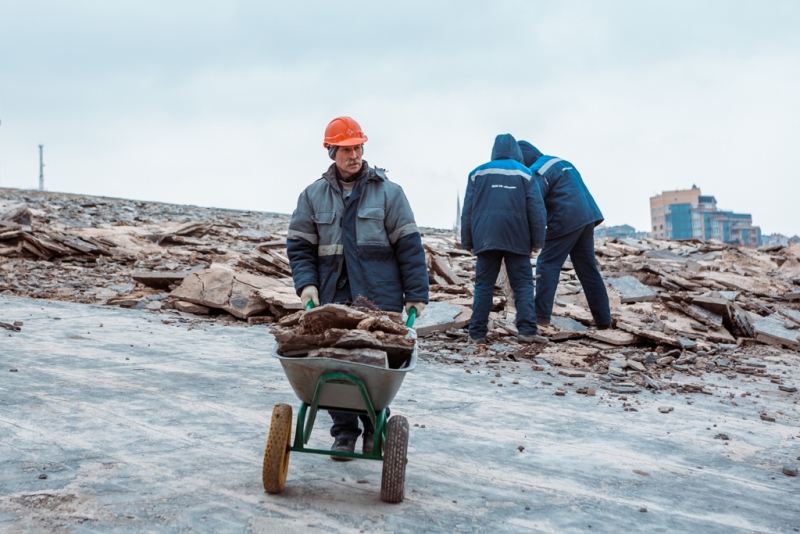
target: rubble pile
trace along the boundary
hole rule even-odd
[[[172,310],[200,315],[219,314],[244,319],[257,315],[267,316],[264,320],[300,309],[301,304],[292,287],[288,260],[279,249],[284,246],[288,216],[275,214],[216,209],[74,195],[0,189],[0,292],[13,295],[157,310]],[[171,295],[185,280],[188,284],[175,296]]]
[[[586,299],[570,261],[563,267],[550,326],[540,329],[554,344],[526,346],[515,342],[513,294],[502,271],[495,292],[489,347],[466,345],[467,332],[452,330],[431,335],[421,345],[431,356],[449,363],[467,363],[472,355],[485,356],[488,367],[495,368],[499,362],[532,359],[534,371],[547,371],[568,378],[580,378],[592,373],[605,383],[602,387],[617,393],[637,393],[647,387],[655,391],[672,386],[680,393],[710,393],[706,385],[669,382],[676,374],[688,378],[711,373],[750,375],[767,379],[782,391],[796,393],[796,386],[783,381],[794,377],[769,374],[763,361],[770,358],[793,366],[800,363],[796,355],[783,349],[800,350],[800,245],[756,249],[715,242],[642,240],[609,238],[596,240],[596,257],[609,292],[614,328],[595,331]],[[432,300],[469,307],[474,276],[474,258],[457,249],[453,234],[426,232],[426,248],[431,255],[450,256],[452,272],[464,283],[457,285],[432,268]]]
[[[497,282],[490,321],[489,345],[470,346],[466,329],[471,312],[476,257],[460,249],[456,232],[422,228],[431,285],[431,303],[416,323],[421,358],[435,358],[449,363],[530,361],[533,369],[568,377],[591,374],[615,391],[630,392],[668,387],[671,376],[688,378],[720,373],[762,377],[788,391],[794,388],[786,376],[771,376],[759,363],[769,356],[797,366],[800,342],[800,245],[748,248],[716,242],[644,240],[604,238],[596,241],[597,261],[609,291],[614,328],[596,331],[582,289],[570,262],[564,265],[550,325],[541,330],[552,342],[546,345],[516,344],[514,296],[503,269]],[[359,349],[385,350],[391,365],[391,352],[407,342],[401,332],[388,331],[385,318],[369,328],[358,327],[362,320],[324,332],[308,330],[300,320],[301,301],[294,291],[284,243],[289,219],[286,215],[204,208],[73,195],[0,189],[0,294],[123,306],[186,318],[274,325],[284,355],[305,355],[313,348],[337,354],[359,339]],[[680,390],[702,392],[706,385],[687,386],[684,379]],[[401,318],[382,313],[399,327]]]
[[[271,331],[278,343],[278,354],[288,357],[325,357],[352,361],[387,368],[400,368],[408,361],[414,349],[416,339],[411,330],[404,325],[400,314],[375,310],[364,307],[353,307],[337,304],[328,304],[303,312],[298,312],[284,317],[271,327]]]

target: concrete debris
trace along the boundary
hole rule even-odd
[[[624,276],[619,278],[610,278],[606,279],[606,283],[620,293],[622,303],[631,303],[657,300],[657,294],[646,286],[633,276]]]
[[[355,362],[389,369],[387,353],[381,350],[366,348],[356,349],[346,349],[335,347],[328,347],[309,351],[307,358],[319,357],[330,358]]]
[[[380,367],[399,368],[408,360],[414,350],[416,337],[402,324],[400,314],[353,307],[337,304],[329,304],[286,316],[270,328],[278,343],[278,354],[289,357],[331,357],[375,365],[378,361]],[[330,348],[344,350],[326,350]]]
[[[431,284],[430,303],[415,325],[421,357],[494,366],[527,360],[534,371],[595,382],[574,387],[582,391],[601,386],[612,393],[625,394],[641,391],[698,394],[713,392],[709,387],[680,385],[688,378],[701,383],[705,374],[765,379],[774,392],[791,396],[797,389],[769,367],[753,367],[747,363],[800,349],[800,245],[754,249],[715,242],[604,238],[596,241],[598,267],[608,284],[614,328],[596,331],[579,279],[569,262],[562,271],[550,325],[539,329],[552,343],[528,345],[517,343],[513,293],[503,269],[495,289],[486,345],[470,345],[466,328],[471,317],[476,257],[459,248],[459,236],[450,230],[421,229]],[[204,208],[0,188],[0,294],[144,309],[161,316],[271,326],[284,354],[301,356],[318,349],[386,351],[390,367],[414,348],[405,336],[401,314],[358,315],[362,310],[335,317],[347,324],[318,327],[309,322],[319,311],[305,315],[292,283],[285,239],[289,217],[285,215]],[[800,358],[784,358],[798,366]]]

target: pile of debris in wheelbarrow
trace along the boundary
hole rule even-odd
[[[414,349],[415,337],[409,335],[411,329],[404,325],[400,313],[380,311],[368,304],[360,307],[351,307],[339,304],[329,304],[285,316],[271,327],[271,331],[278,343],[278,354],[285,357],[325,357],[373,365],[384,368],[399,368],[407,361]]]

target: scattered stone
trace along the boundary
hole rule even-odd
[[[625,276],[618,278],[609,278],[605,282],[620,293],[622,304],[629,303],[651,301],[656,300],[657,294],[646,286],[633,276]]]
[[[784,466],[782,469],[782,473],[785,475],[794,477],[798,475],[798,469],[795,467],[788,466]]]
[[[627,360],[626,363],[628,367],[638,371],[643,372],[645,371],[645,366],[641,363],[637,361],[633,360]]]
[[[730,440],[729,436],[723,433],[720,433],[716,435],[715,434],[714,439],[719,439],[725,441],[726,441]]]
[[[564,396],[566,395],[566,391],[559,389],[557,389],[554,393],[554,395],[559,396]]]
[[[520,451],[518,452],[523,452],[525,449],[525,447],[521,445],[516,448]]]
[[[797,392],[797,387],[793,386],[785,385],[780,385],[778,386],[779,390],[786,392],[793,393]]]
[[[183,301],[177,300],[173,302],[174,309],[175,309],[181,312],[193,314],[198,315],[210,315],[210,308],[202,305]]]
[[[761,413],[760,416],[761,419],[765,421],[771,422],[775,422],[776,420],[774,416],[769,415],[766,413]]]
[[[571,378],[576,378],[585,377],[585,373],[581,371],[579,371],[572,369],[560,369],[558,374]]]
[[[668,413],[673,411],[674,409],[673,407],[669,406],[662,406],[658,408],[658,409],[660,413]]]

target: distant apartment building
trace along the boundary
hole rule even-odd
[[[696,238],[703,241],[713,239],[728,243],[752,246],[759,246],[761,235],[759,226],[753,226],[751,215],[718,210],[715,196],[702,195],[700,188],[694,186],[688,190],[665,191],[661,194],[650,198],[651,218],[653,230],[651,234],[653,238],[676,240]]]
[[[595,226],[594,237],[597,238],[626,238],[641,239],[651,237],[649,232],[637,232],[634,227],[627,225],[607,226],[602,224],[596,227]]]
[[[800,236],[796,235],[791,237],[788,237],[778,233],[772,233],[774,234],[762,235],[760,242],[761,246],[791,246],[789,245],[800,243]]]

